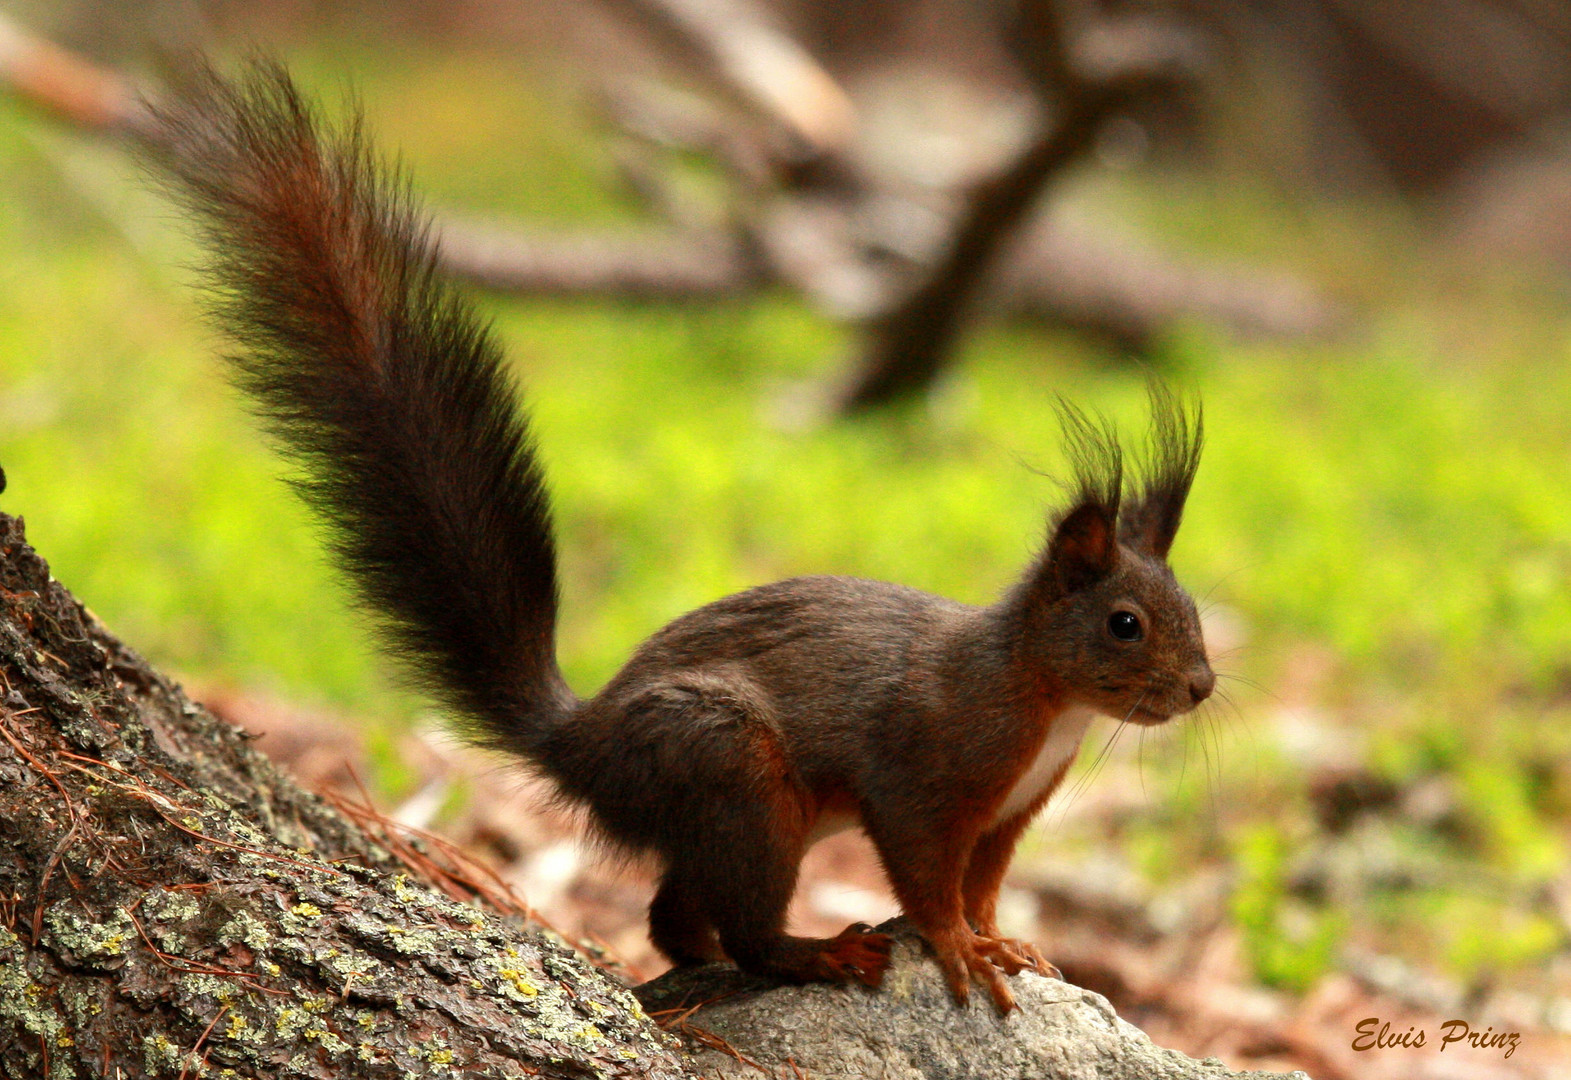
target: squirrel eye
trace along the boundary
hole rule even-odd
[[[1131,612],[1125,611],[1114,611],[1109,618],[1108,625],[1109,631],[1115,639],[1125,642],[1132,642],[1140,640],[1143,632],[1139,618]]]

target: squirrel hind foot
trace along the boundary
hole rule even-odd
[[[745,970],[797,983],[821,982],[838,983],[858,982],[873,989],[881,985],[893,942],[889,935],[868,932],[860,926],[851,926],[832,939],[801,938],[781,935],[762,950],[754,948],[742,957],[736,957],[739,966]]]
[[[828,981],[856,981],[873,988],[880,986],[889,963],[892,939],[889,935],[871,932],[867,926],[859,923],[849,927],[836,937],[827,941],[817,957],[818,964],[825,974],[820,977]]]

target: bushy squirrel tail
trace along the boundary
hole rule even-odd
[[[375,158],[356,118],[329,129],[306,104],[281,66],[257,60],[234,82],[205,69],[191,75],[172,103],[158,107],[153,155],[180,203],[193,212],[207,252],[204,266],[209,312],[236,345],[230,369],[286,452],[304,467],[296,486],[327,525],[336,556],[417,682],[452,707],[477,741],[528,754],[576,703],[557,666],[554,643],[557,600],[554,540],[543,476],[500,349],[476,314],[441,278],[429,226],[401,180]]]

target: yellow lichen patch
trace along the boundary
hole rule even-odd
[[[434,1035],[426,1042],[409,1048],[411,1055],[436,1067],[448,1069],[456,1062],[456,1056],[440,1036]]]
[[[131,918],[125,911],[117,909],[103,922],[96,922],[82,917],[64,901],[51,906],[45,916],[46,940],[57,949],[85,959],[95,959],[124,954],[123,946],[135,933]]]
[[[402,902],[406,902],[420,898],[419,893],[408,886],[408,876],[404,874],[399,874],[393,878],[391,884],[396,898]]]
[[[539,989],[526,979],[522,971],[512,968],[499,968],[496,973],[502,978],[508,981],[517,992],[526,997],[536,997],[539,993]]]
[[[167,1071],[173,1072],[179,1064],[182,1053],[181,1048],[177,1046],[162,1033],[156,1033],[143,1041],[144,1068],[149,1074],[157,1076]]]

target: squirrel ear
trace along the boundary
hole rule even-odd
[[[1187,494],[1187,483],[1180,489],[1153,486],[1145,490],[1138,499],[1124,509],[1119,523],[1123,541],[1135,550],[1165,560],[1178,530]]]
[[[1094,584],[1111,572],[1116,561],[1118,544],[1114,511],[1100,502],[1083,502],[1072,510],[1060,521],[1049,544],[1043,575],[1062,594],[1073,592]]]

